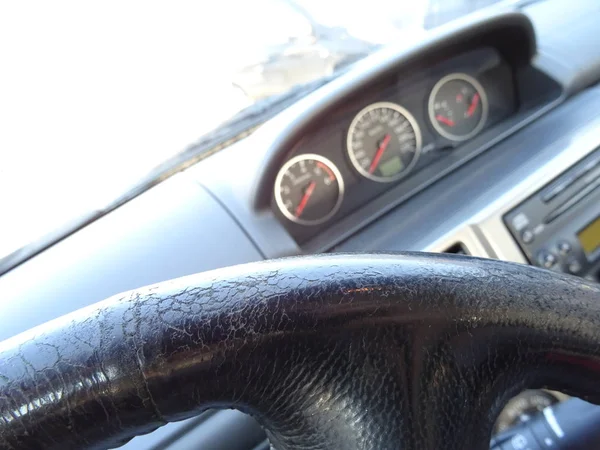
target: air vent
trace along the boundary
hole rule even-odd
[[[444,253],[458,254],[465,255],[469,255],[469,253],[466,248],[462,243],[456,243],[444,251]]]

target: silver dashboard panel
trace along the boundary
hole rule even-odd
[[[562,151],[542,165],[514,187],[492,201],[480,211],[465,219],[464,224],[443,236],[423,249],[427,251],[442,252],[455,243],[462,242],[471,254],[475,256],[494,258],[521,263],[528,263],[503,221],[504,215],[580,160],[600,146],[600,119],[592,121],[569,137]]]

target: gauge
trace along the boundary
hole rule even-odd
[[[413,116],[405,109],[397,104],[386,102],[379,102],[371,105],[360,111],[353,120],[350,126],[347,137],[347,148],[350,160],[357,171],[366,178],[380,182],[389,182],[397,180],[407,174],[417,161],[421,148],[421,134],[417,123]]]
[[[459,141],[468,139],[476,135],[484,126],[487,118],[488,106],[486,94],[479,82],[466,74],[456,73],[442,78],[434,87],[430,95],[428,109],[431,122],[436,131],[442,136],[452,140]]]
[[[329,160],[321,156],[313,154],[303,154],[290,159],[281,169],[276,179],[274,196],[278,207],[285,217],[296,223],[304,225],[315,225],[323,223],[332,217],[340,207],[344,191],[343,179],[337,167]]]
[[[543,409],[559,402],[558,398],[548,391],[538,390],[527,390],[513,398],[508,402],[500,414],[494,427],[494,433],[498,433],[521,423],[531,420],[533,416],[543,411]]]

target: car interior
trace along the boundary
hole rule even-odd
[[[258,126],[246,119],[205,141],[111,210],[0,262],[0,449],[79,449],[121,448],[127,450],[235,449],[600,449],[600,206],[600,36],[597,31],[600,3],[595,0],[546,0],[487,8],[428,31],[424,38],[409,46],[387,46],[345,68],[341,74],[291,102]]]

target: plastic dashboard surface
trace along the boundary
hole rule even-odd
[[[444,77],[468,77],[478,82],[485,103],[473,104],[486,112],[480,119],[481,126],[475,134],[485,131],[515,112],[517,108],[516,90],[513,81],[513,69],[502,57],[497,50],[491,47],[482,47],[412,71],[399,71],[391,77],[383,79],[369,88],[359,92],[342,104],[324,121],[320,122],[319,128],[300,141],[289,154],[288,160],[303,155],[317,155],[323,157],[336,168],[344,188],[340,206],[336,213],[323,223],[318,225],[297,224],[281,213],[286,211],[282,204],[272,201],[272,206],[280,220],[299,243],[304,242],[346,215],[392,187],[401,184],[434,162],[446,158],[455,149],[462,146],[468,141],[445,137],[435,128],[430,115],[429,101],[434,88]],[[414,158],[414,165],[401,172],[398,180],[390,182],[370,179],[360,173],[351,161],[350,145],[346,143],[351,122],[366,106],[399,105],[413,121],[415,131],[421,139]],[[461,99],[463,103],[470,102],[469,98]],[[289,191],[290,182],[284,186]],[[456,95],[462,95],[457,88]],[[311,200],[317,203],[314,195]],[[479,92],[475,100],[479,100]]]

